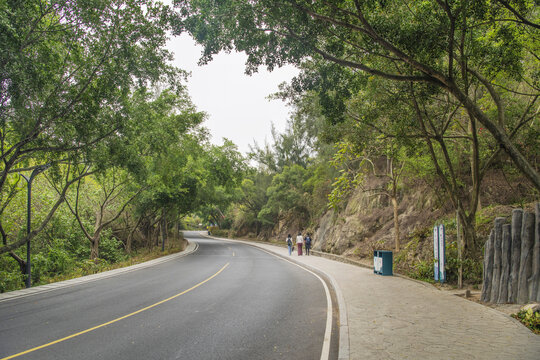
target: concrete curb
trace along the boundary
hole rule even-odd
[[[336,281],[330,274],[321,269],[310,266],[300,262],[291,257],[287,257],[270,250],[274,255],[294,263],[316,273],[321,273],[329,280],[330,284],[334,291],[336,297],[339,315],[339,329],[338,360],[350,360],[350,345],[349,330],[347,309],[343,294]],[[220,240],[234,242],[239,242],[247,245],[256,247],[260,249],[268,250],[258,245],[269,245],[277,248],[281,248],[280,246],[269,243],[263,243],[259,244],[255,242],[210,236],[204,235],[210,238]]]
[[[194,242],[189,242],[185,250],[180,252],[155,259],[142,263],[137,264],[122,268],[115,269],[95,274],[44,285],[9,292],[0,294],[0,302],[6,301],[43,293],[55,290],[55,289],[64,288],[107,278],[134,271],[159,264],[186,256],[194,252],[198,249],[198,244]]]

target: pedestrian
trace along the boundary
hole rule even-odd
[[[291,234],[288,234],[286,241],[288,248],[289,255],[291,256],[292,252],[293,243],[292,242],[292,238]]]
[[[309,256],[311,247],[311,241],[312,241],[310,237],[309,232],[304,239],[305,245],[305,247],[306,255]]]
[[[301,233],[299,232],[297,237],[296,238],[296,242],[298,249],[298,255],[300,256],[302,255],[302,251],[303,237]]]

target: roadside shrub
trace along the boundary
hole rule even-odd
[[[215,230],[211,231],[211,234],[218,237],[229,237],[229,234],[230,230],[224,229],[218,229],[216,228]]]
[[[535,312],[531,309],[523,310],[511,316],[518,320],[535,333],[540,335],[540,312]]]
[[[32,268],[32,285],[36,285],[40,283],[42,279],[46,277],[47,273],[47,257],[42,253],[36,253],[31,256]]]
[[[110,232],[106,232],[108,233],[104,233],[99,244],[99,257],[109,263],[116,263],[125,260],[126,257],[123,250],[123,244],[112,236]]]
[[[407,275],[412,278],[424,281],[430,282],[434,282],[434,267],[432,262],[424,261],[419,261],[413,265],[413,270],[408,272]]]
[[[75,262],[72,255],[65,250],[62,245],[58,246],[50,246],[47,254],[46,271],[49,275],[53,276],[65,273],[71,270]]]
[[[22,284],[24,284],[24,276],[18,271],[11,272],[0,270],[0,294],[5,292],[10,291],[21,288]]]
[[[454,240],[454,242],[447,243],[446,252],[446,270],[447,282],[452,283],[457,283],[460,263],[463,265],[463,279],[464,283],[475,284],[482,284],[483,266],[482,259],[465,258],[460,261],[458,258],[457,244]]]

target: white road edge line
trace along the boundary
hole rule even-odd
[[[289,260],[283,257],[252,244],[247,243],[243,241],[235,241],[237,240],[218,238],[221,240],[230,242],[241,243],[248,245],[253,246],[260,250],[280,259],[287,262],[299,267],[315,276],[322,283],[325,290],[327,301],[327,313],[326,326],[322,350],[321,355],[321,360],[328,360],[329,358],[331,338],[332,328],[332,310],[333,310],[331,297],[330,292],[326,283],[319,275],[305,267],[299,264]]]
[[[333,308],[332,303],[330,292],[326,283],[319,275],[312,271],[296,263],[289,260],[276,255],[263,249],[258,248],[285,261],[297,266],[310,273],[320,280],[325,290],[327,301],[327,313],[326,326],[323,344],[321,355],[321,360],[328,360],[329,358],[331,338],[332,326],[332,312]]]

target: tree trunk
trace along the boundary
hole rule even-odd
[[[132,249],[132,245],[133,231],[130,231],[128,234],[126,241],[126,248],[125,250],[127,254],[131,254]]]
[[[493,136],[497,142],[505,151],[512,160],[516,166],[531,182],[537,190],[540,190],[540,175],[536,170],[514,144],[506,133],[503,128],[499,127],[496,123],[490,120],[486,114],[482,111],[478,105],[474,103],[471,99],[462,92],[454,82],[450,82],[447,90],[455,96],[460,102]]]
[[[162,251],[166,250],[165,249],[165,244],[167,237],[167,222],[165,216],[163,216],[161,222],[161,228],[162,246]]]
[[[474,256],[477,247],[476,242],[477,242],[475,224],[475,216],[467,216],[464,209],[460,206],[458,206],[458,212],[461,224],[461,231],[463,248],[463,252],[466,258]]]
[[[96,238],[95,236],[94,238],[91,242],[91,248],[90,259],[94,261],[95,262],[99,257],[99,234]]]
[[[458,268],[458,288],[461,289],[463,288],[463,248],[460,221],[459,214],[456,210],[456,236],[457,240],[458,260],[459,263]],[[486,259],[486,250],[484,250],[484,265],[485,267]],[[486,247],[488,243],[486,241]]]

